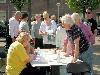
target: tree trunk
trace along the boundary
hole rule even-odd
[[[83,18],[85,18],[85,7],[83,7]]]
[[[31,0],[28,0],[28,11],[29,19],[28,17],[29,23],[29,30],[31,27]]]

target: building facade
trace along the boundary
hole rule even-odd
[[[65,3],[65,0],[30,0],[32,1],[31,4],[31,14],[33,15],[37,13],[40,14],[44,13],[42,12],[44,11],[48,11],[50,15],[54,14],[57,15],[58,13],[58,8],[56,4],[59,2],[60,4],[59,11],[60,9],[59,14],[60,16],[66,14],[64,13],[68,13],[71,14],[72,12]],[[16,10],[13,5],[13,3],[12,5],[9,1],[11,0],[0,0],[0,20],[4,20],[10,18]],[[26,12],[29,11],[28,8],[28,4],[27,4],[23,6],[22,11],[22,12]],[[100,7],[96,10],[94,11],[96,12],[100,12]]]
[[[31,13],[34,14],[39,13],[37,14],[42,14],[44,10],[45,11],[48,11],[50,15],[51,14],[52,15],[53,14],[57,15],[58,11],[58,8],[56,4],[58,2],[61,4],[59,8],[60,9],[59,13],[60,11],[60,15],[67,13],[71,13],[70,9],[69,9],[65,3],[65,0],[57,0],[59,1],[55,0],[30,0],[32,1],[31,4]],[[0,17],[1,19],[7,17],[5,16],[8,16],[9,19],[13,14],[14,11],[16,11],[16,8],[14,8],[13,4],[12,4],[9,2],[10,0],[0,0]],[[28,10],[28,4],[27,4],[23,6],[22,11],[22,12],[25,11],[27,12]],[[7,12],[6,11],[8,11],[8,14],[9,15],[6,15]],[[5,2],[7,1],[7,3]]]

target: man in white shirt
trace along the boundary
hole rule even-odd
[[[17,37],[19,30],[19,20],[20,22],[21,12],[19,11],[17,11],[12,18],[9,19],[9,34],[11,38],[8,39],[11,40],[7,42],[9,42],[9,46],[12,42],[14,42],[16,37]]]

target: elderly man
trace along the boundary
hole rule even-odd
[[[8,46],[9,47],[12,42],[14,42],[16,37],[17,37],[19,29],[19,23],[21,15],[21,12],[19,11],[17,11],[12,18],[9,19],[9,38],[7,38],[7,42]]]

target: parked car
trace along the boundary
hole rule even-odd
[[[0,21],[0,37],[6,37],[6,26],[4,22]]]

